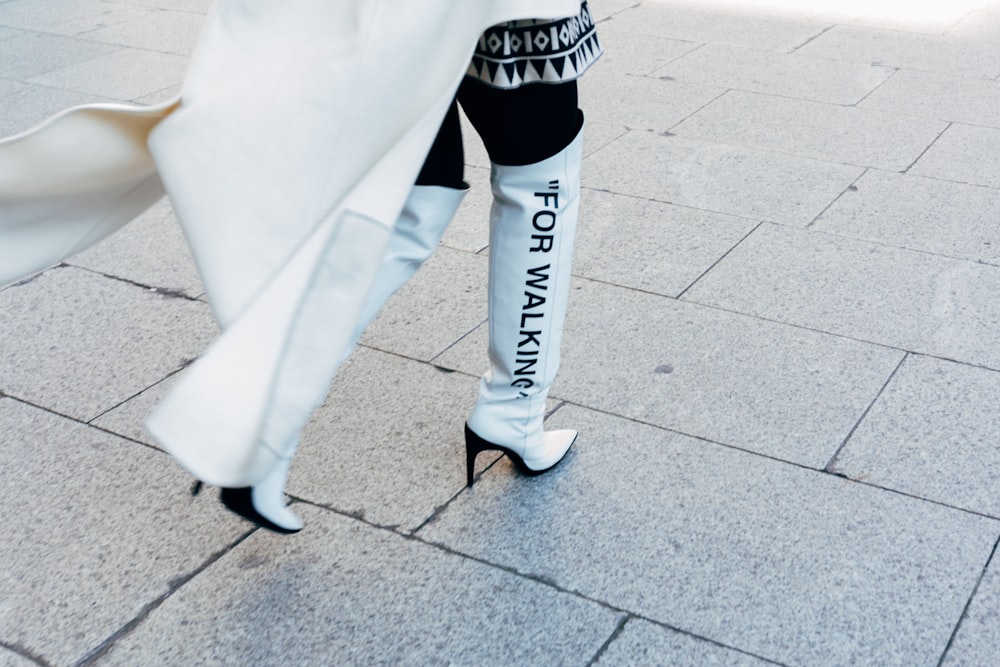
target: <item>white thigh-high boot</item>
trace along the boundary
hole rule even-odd
[[[414,186],[395,225],[378,273],[361,309],[357,327],[353,337],[355,343],[386,301],[413,276],[420,267],[434,252],[444,232],[457,210],[467,190],[436,186]],[[221,489],[221,500],[228,509],[266,528],[283,533],[297,532],[303,525],[301,520],[285,503],[285,487],[291,462],[297,443],[286,449],[288,453],[262,481],[252,487]]]
[[[270,473],[261,481],[252,487],[234,488],[221,488],[220,499],[226,508],[261,526],[280,533],[293,533],[302,529],[303,524],[300,518],[286,505],[284,491],[291,462],[298,443],[297,441],[287,449],[287,457],[278,462]]]
[[[528,166],[493,165],[491,181],[494,199],[490,220],[489,275],[489,369],[480,382],[478,400],[466,424],[467,482],[472,485],[476,455],[483,450],[503,451],[524,474],[534,475],[547,471],[560,462],[577,437],[576,430],[544,432],[543,423],[547,395],[558,368],[561,338],[569,292],[573,244],[579,203],[583,124],[581,114],[576,138],[558,154]]]
[[[460,189],[441,186],[427,186],[415,185],[412,190],[396,223],[379,271],[362,308],[354,338],[355,342],[388,299],[409,280],[436,249],[445,230],[457,211],[467,191],[467,186]]]

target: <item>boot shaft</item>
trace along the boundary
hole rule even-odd
[[[541,446],[546,396],[559,366],[559,354],[569,292],[573,245],[579,205],[582,126],[573,142],[561,152],[541,162],[525,166],[494,165],[491,178],[494,200],[490,220],[489,294],[489,369],[480,382],[478,400],[468,425],[479,437],[502,445],[523,456],[526,451]]]

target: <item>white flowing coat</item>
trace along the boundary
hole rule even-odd
[[[222,332],[161,403],[147,425],[154,438],[197,478],[221,486],[240,487],[258,482],[278,460],[289,456],[312,410],[322,402],[336,369],[350,352],[355,323],[397,217],[469,61],[478,36],[487,27],[506,20],[571,16],[580,10],[576,0],[219,0],[208,15],[179,99],[153,108],[103,104],[71,109],[28,132],[0,142],[0,286],[37,272],[88,246],[127,223],[167,192],[183,228]]]

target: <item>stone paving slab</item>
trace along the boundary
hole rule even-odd
[[[177,248],[151,263],[136,229],[83,257],[26,285],[0,292],[1,391],[12,366],[34,368],[29,383],[92,427],[0,395],[0,467],[0,487],[17,497],[6,530],[30,529],[29,549],[17,552],[19,535],[3,541],[17,560],[59,541],[57,549],[32,561],[25,587],[43,581],[23,614],[44,608],[20,644],[0,615],[0,664],[77,664],[122,629],[107,663],[331,664],[334,650],[352,663],[571,664],[695,664],[939,664],[993,665],[997,653],[996,521],[959,508],[993,513],[997,324],[994,237],[996,74],[1000,6],[992,0],[908,3],[880,0],[803,3],[799,0],[590,0],[607,54],[580,84],[587,121],[584,207],[566,353],[547,423],[584,429],[563,467],[538,480],[515,475],[506,459],[479,457],[480,482],[465,491],[461,429],[486,359],[484,330],[460,311],[484,308],[481,294],[465,293],[451,275],[486,261],[489,161],[472,131],[466,139],[470,193],[438,256],[391,310],[398,322],[379,329],[386,352],[363,347],[351,358],[306,434],[290,487],[307,531],[289,539],[256,532],[219,508],[214,489],[192,499],[187,475],[149,443],[141,425],[184,361],[215,332],[206,306],[184,299],[185,307],[113,276],[164,287],[191,268]],[[151,103],[176,95],[199,18],[210,0],[0,0],[0,136],[19,131],[70,105],[115,99]],[[729,90],[691,68],[682,82],[650,75],[698,58],[742,87],[770,86],[789,94],[839,100],[856,85],[842,74],[900,68],[855,108]],[[905,175],[891,173],[919,146],[913,127],[942,128],[951,124]],[[857,471],[821,470],[847,438],[840,457]],[[701,138],[663,135],[686,118]],[[550,620],[560,633],[553,645],[517,639],[544,635]],[[459,312],[421,314],[418,305],[454,304]],[[165,217],[149,225],[151,235],[176,234]],[[65,456],[71,441],[94,446],[76,459]],[[428,530],[448,537],[448,548],[425,543]],[[94,36],[118,50],[91,53]],[[111,329],[123,338],[89,340]]]
[[[399,665],[462,664],[466,665],[577,664],[588,661],[611,635],[623,616],[601,605],[526,578],[313,507],[301,510],[310,529],[292,537],[255,534],[172,596],[115,647],[98,665],[180,664],[253,665]]]
[[[602,22],[626,10],[633,9],[636,5],[635,0],[597,0],[588,4],[591,12],[592,19],[596,22]]]
[[[157,11],[109,26],[82,33],[81,37],[98,42],[114,44],[172,54],[188,55],[193,48],[204,18],[202,14],[179,11]]]
[[[942,667],[975,667],[993,664],[1000,653],[1000,594],[1000,573],[995,559],[985,574],[960,626],[950,649],[941,663]]]
[[[740,7],[738,3],[729,3],[729,7],[709,6],[703,1],[691,0],[675,2],[644,2],[625,13],[617,15],[605,26],[598,26],[612,37],[619,33],[623,40],[634,34],[653,35],[698,43],[718,43],[768,51],[789,52],[820,34],[828,25],[803,17],[804,13],[798,6],[794,12],[769,12],[767,6]]]
[[[1000,370],[1000,307],[995,296],[1000,289],[1000,270],[996,267],[882,246],[856,240],[764,224],[683,296],[685,300],[920,353]]]
[[[203,295],[204,289],[175,214],[168,200],[164,198],[119,231],[92,247],[70,258],[67,262],[72,265],[139,284],[156,288],[162,293],[177,293],[193,298]]]
[[[124,47],[107,55],[94,58],[82,63],[72,65],[31,78],[28,82],[124,101],[133,100],[150,94],[172,85],[181,79],[187,67],[187,59],[182,56]]]
[[[578,80],[582,86],[589,86],[593,73],[613,71],[617,76],[628,75],[647,76],[657,69],[701,47],[699,42],[671,38],[658,34],[635,33],[629,30],[622,30],[617,21],[613,19],[602,23],[598,26],[598,35],[602,43],[610,41],[614,47],[610,50],[606,49],[595,67],[588,71],[587,76]]]
[[[730,91],[670,130],[674,133],[686,138],[727,145],[744,146],[836,162],[895,171],[904,171],[917,160],[948,126],[944,123],[916,117],[906,118],[899,114],[792,99],[786,97]]]
[[[798,226],[806,226],[862,174],[863,168],[829,163],[811,159],[642,132],[631,132],[584,160],[582,183],[588,187],[711,211]]]
[[[916,163],[909,173],[1000,189],[1000,130],[993,128],[986,128],[957,124],[952,124]]]
[[[1000,264],[1000,231],[996,224],[1000,211],[1000,191],[929,178],[871,170],[864,175],[809,227],[815,230],[892,246],[992,264]]]
[[[0,42],[16,36],[22,35],[23,31],[17,29],[0,26]]]
[[[562,369],[551,391],[556,398],[816,468],[825,467],[902,359],[900,352],[602,284],[579,280],[574,283],[563,346]],[[473,375],[481,371],[487,333],[482,326],[434,362]]]
[[[803,8],[798,0],[765,0],[756,6],[769,7],[780,7],[787,11],[804,12],[815,20],[838,24],[881,30],[887,30],[939,36],[944,35],[955,29],[974,8],[983,3],[979,0],[953,0],[947,3],[935,2],[921,2],[910,5],[901,5],[895,0],[840,0],[832,2],[810,4]]]
[[[580,82],[581,105],[589,121],[612,125],[619,129],[646,130],[656,132],[664,132],[691,115],[723,93],[725,88],[674,81],[659,77],[646,77],[627,74],[621,75],[609,69],[596,71]],[[600,89],[601,95],[589,93]]]
[[[42,3],[35,0],[10,0],[0,4],[0,23],[6,26],[56,34],[75,35],[104,26],[121,22],[150,13],[152,9],[121,2],[111,2],[103,0],[46,0]]]
[[[1000,82],[958,78],[937,74],[902,70],[895,73],[893,77],[860,103],[861,107],[921,116],[941,120],[1000,128]]]
[[[246,531],[246,524],[223,510],[214,499],[190,497],[190,478],[164,454],[4,397],[0,401],[0,419],[5,431],[0,443],[0,488],[4,489],[4,502],[0,507],[0,587],[0,643],[16,646],[52,665],[75,665],[160,597],[176,587]]]
[[[1000,9],[992,2],[985,2],[967,14],[965,18],[950,30],[949,34],[955,37],[976,40],[994,41],[1000,28]]]
[[[120,47],[95,41],[67,37],[59,35],[22,31],[18,31],[18,35],[5,39],[2,51],[11,55],[0,60],[0,77],[12,79],[25,79],[81,62],[115,51]]]
[[[1000,500],[995,491],[995,481],[1000,478],[1000,453],[996,440],[996,426],[1000,421],[1000,373],[922,356],[909,356],[831,465],[831,470],[857,480],[972,511],[1000,518]]]
[[[194,12],[203,14],[207,13],[214,0],[119,0],[121,3],[152,8]]]
[[[565,406],[550,419],[553,427],[578,427],[581,437],[562,467],[540,479],[517,476],[506,462],[493,467],[469,493],[462,494],[418,535],[449,549],[555,585],[713,641],[787,664],[936,665],[992,550],[997,536],[998,522],[627,421],[626,419]]]
[[[34,660],[30,660],[4,648],[0,647],[0,664],[4,667],[36,667],[38,663]]]
[[[617,665],[624,667],[659,667],[669,660],[670,667],[761,667],[778,664],[680,633],[647,621],[629,619],[622,632],[594,664],[600,667],[613,667]]]
[[[847,26],[835,26],[798,50],[800,54],[843,61],[881,65],[887,67],[940,73],[975,79],[994,79],[1000,75],[1000,49],[994,40],[973,41],[939,36],[911,34],[890,30],[868,30]]]
[[[0,340],[5,341],[4,354],[0,359],[0,391],[32,403],[86,421],[121,403],[194,359],[218,333],[206,304],[182,298],[167,297],[128,283],[108,279],[88,271],[69,267],[47,271],[28,283],[0,290]]]
[[[599,117],[592,119],[586,109],[591,109],[590,103],[583,103],[586,121],[584,133],[583,152],[584,157],[588,156],[609,145],[627,133],[628,129],[616,121],[602,121]]]
[[[578,276],[673,297],[678,296],[756,226],[756,221],[595,190],[583,190],[581,202],[581,221],[578,228],[573,273]]]
[[[465,487],[463,424],[474,404],[478,382],[478,377],[443,371],[385,353],[359,348],[339,373],[329,398],[313,417],[304,434],[300,450],[293,463],[288,490],[291,495],[356,516],[381,526],[397,526],[400,530],[413,531],[433,515],[435,511]],[[476,461],[480,471],[497,459],[496,455],[483,455]],[[481,367],[487,363],[482,355]]]
[[[794,54],[778,54],[760,50],[726,45],[708,44],[653,72],[651,76],[675,78],[684,81],[694,81],[726,89],[734,89],[843,105],[855,104],[877,88],[894,73],[891,69],[874,65],[850,63]]]

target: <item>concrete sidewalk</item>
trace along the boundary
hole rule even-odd
[[[214,489],[190,496],[191,478],[152,444],[141,424],[179,371],[215,337],[215,326],[169,204],[163,201],[114,238],[0,295],[0,665],[818,665],[1000,665],[1000,492],[1000,1],[858,2],[591,0],[607,55],[581,83],[588,120],[583,199],[572,302],[550,426],[579,428],[580,440],[560,469],[540,478],[523,478],[504,460],[480,458],[483,474],[473,489],[465,490],[462,427],[485,363],[488,161],[471,136],[466,177],[474,187],[438,253],[376,320],[310,424],[288,488],[307,529],[287,538],[255,529],[221,509]],[[158,101],[176,93],[209,0],[0,0],[0,137],[20,131],[71,105],[97,101]]]

